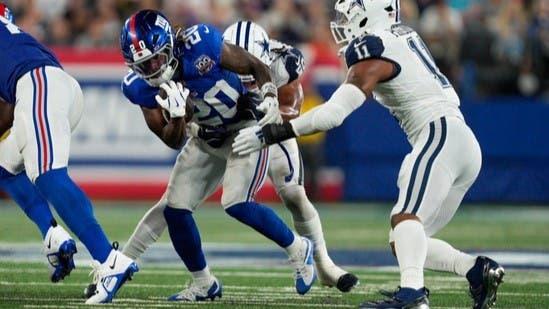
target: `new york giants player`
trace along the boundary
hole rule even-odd
[[[296,139],[292,139],[275,144],[270,149],[269,176],[276,188],[277,193],[292,214],[295,229],[299,234],[312,240],[315,251],[315,263],[320,283],[327,286],[336,286],[341,292],[348,292],[358,284],[358,278],[335,265],[328,254],[322,230],[321,222],[317,211],[307,197],[303,183],[303,172],[301,158]],[[278,91],[280,110],[283,119],[287,121],[298,117],[303,99],[303,92],[300,77],[304,69],[304,59],[300,50],[275,40],[271,40],[264,29],[257,24],[249,21],[239,21],[228,27],[223,35],[225,41],[243,48],[269,66]],[[257,88],[253,76],[240,76],[242,80],[255,99],[260,101],[263,99]]]
[[[122,89],[127,98],[134,104],[140,106],[150,129],[169,146],[176,149],[184,145],[174,167],[165,196],[145,217],[136,229],[132,238],[135,242],[160,235],[150,226],[162,226],[161,218],[157,213],[162,213],[175,249],[194,278],[189,287],[169,298],[175,301],[198,301],[220,297],[222,293],[221,283],[211,274],[204,257],[199,233],[192,215],[193,211],[222,183],[224,189],[221,203],[229,215],[259,232],[285,249],[296,271],[296,291],[301,294],[307,293],[316,279],[313,263],[313,247],[310,241],[293,233],[271,209],[254,202],[254,197],[266,177],[269,157],[268,150],[242,156],[233,154],[230,147],[234,133],[240,129],[258,123],[239,110],[238,100],[247,92],[236,74],[252,74],[257,81],[265,100],[258,106],[266,115],[261,120],[262,124],[281,121],[276,94],[276,86],[272,83],[268,68],[260,61],[239,47],[224,43],[221,34],[212,26],[200,24],[173,35],[171,25],[162,13],[151,10],[142,10],[127,19],[121,35],[121,49],[127,64],[132,70],[124,79]],[[189,121],[197,122],[200,133],[222,127],[228,133],[225,138],[212,140],[186,136],[186,126]],[[188,117],[187,104],[195,103],[192,117]]]
[[[324,131],[339,126],[348,115],[363,104],[367,97],[372,95],[398,119],[413,149],[404,159],[399,175],[398,184],[400,191],[398,200],[391,213],[391,225],[390,240],[399,263],[401,278],[400,287],[394,292],[384,294],[390,299],[362,303],[361,308],[429,308],[428,293],[424,286],[423,268],[452,272],[468,278],[474,308],[488,308],[495,302],[497,289],[504,275],[504,269],[494,261],[486,257],[474,257],[459,251],[443,241],[432,237],[450,221],[467,191],[478,175],[481,165],[481,152],[475,136],[465,122],[459,108],[459,99],[452,86],[436,66],[427,48],[417,33],[409,27],[399,24],[399,3],[395,0],[364,1],[360,0],[338,0],[335,7],[338,18],[331,26],[334,39],[341,45],[349,69],[346,81],[337,89],[328,102],[293,120],[280,124],[269,124],[260,128],[247,128],[241,131],[235,140],[233,148],[236,153],[245,154],[258,150],[265,146],[298,136]]]
[[[65,231],[55,223],[46,200],[52,204],[62,219],[84,244],[99,265],[95,273],[100,284],[95,295],[85,302],[91,304],[105,302],[110,302],[120,287],[137,269],[136,264],[119,252],[113,249],[94,217],[90,202],[68,175],[67,168],[71,132],[77,124],[81,116],[83,105],[82,93],[77,81],[64,72],[55,56],[46,48],[20,29],[2,14],[0,18],[0,57],[3,61],[3,68],[0,73],[0,99],[15,106],[11,110],[13,122],[10,132],[5,139],[0,142],[0,179],[2,186],[24,209],[27,215],[37,224],[45,238],[47,255],[53,270],[51,278],[54,282],[63,279],[74,267],[72,257],[76,250],[75,243]],[[6,9],[3,4],[1,8],[6,13]]]

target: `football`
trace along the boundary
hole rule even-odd
[[[190,95],[187,99],[186,103],[185,112],[185,122],[189,123],[192,119],[194,114],[194,103]],[[158,93],[161,98],[165,99],[167,98],[167,94],[165,90],[161,88],[160,88]],[[168,111],[162,109],[162,113],[167,122],[168,121],[170,120],[170,116]]]

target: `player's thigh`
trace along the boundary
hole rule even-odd
[[[24,163],[22,154],[19,151],[15,137],[15,135],[10,132],[0,141],[0,166],[6,170],[10,173],[14,175],[21,173],[24,169]]]
[[[449,192],[445,200],[443,201],[441,206],[435,214],[433,218],[426,224],[424,224],[425,234],[429,237],[434,235],[448,224],[451,220],[455,214],[459,207],[469,187],[452,187]]]
[[[82,111],[82,97],[80,88],[73,78],[59,68],[49,67],[40,67],[33,70],[22,77],[18,82],[16,94],[18,102],[15,108],[14,115],[15,115],[13,128],[19,149],[23,156],[25,168],[29,177],[33,181],[40,175],[52,169],[67,167],[70,148],[71,128],[79,121]]]
[[[270,146],[269,151],[270,158],[269,163],[268,174],[275,187],[278,195],[284,188],[297,185],[303,186],[303,174],[302,161],[296,139],[292,139]]]
[[[425,127],[416,140],[411,153],[406,156],[402,164],[398,179],[399,197],[397,202],[390,215],[401,214],[412,214],[418,216],[424,223],[431,218],[440,206],[447,195],[454,181],[454,177],[449,171],[444,164],[447,153],[444,147],[447,142],[447,126],[446,121],[441,119],[432,122]]]
[[[248,155],[242,156],[233,153],[229,154],[223,182],[222,206],[226,208],[239,203],[253,201],[257,192],[262,186],[268,173],[269,155],[269,148],[265,148],[258,152],[255,152]]]
[[[221,181],[226,164],[224,160],[210,154],[204,150],[200,142],[195,138],[191,138],[186,144],[178,156],[170,178],[166,195],[168,205],[175,208],[186,209],[193,211],[213,192]]]

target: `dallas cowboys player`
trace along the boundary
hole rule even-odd
[[[53,271],[51,277],[52,281],[57,281],[68,275],[74,266],[72,257],[76,250],[75,243],[65,231],[55,224],[47,203],[42,196],[53,205],[62,219],[83,243],[100,266],[96,274],[101,282],[111,282],[107,285],[101,284],[96,295],[85,302],[90,303],[110,302],[125,280],[137,271],[137,267],[131,260],[112,248],[98,223],[94,217],[90,202],[68,175],[67,168],[71,130],[77,125],[81,116],[83,104],[82,92],[76,80],[64,72],[55,56],[46,48],[29,35],[19,29],[4,13],[0,18],[0,57],[3,61],[3,68],[0,73],[0,99],[15,106],[12,111],[13,125],[8,135],[0,144],[0,175],[2,186],[24,209],[27,215],[36,222],[47,241],[46,250]],[[6,13],[6,8],[2,5],[1,9]]]
[[[239,100],[247,92],[236,74],[252,74],[257,81],[265,100],[258,106],[265,114],[260,123],[281,122],[276,95],[276,86],[272,83],[268,68],[264,64],[241,48],[223,42],[221,34],[212,26],[200,24],[177,33],[174,38],[170,24],[162,13],[151,10],[142,10],[131,16],[126,22],[121,35],[121,48],[127,64],[132,70],[124,79],[122,89],[127,98],[134,104],[140,106],[150,129],[169,146],[176,149],[184,145],[174,167],[165,196],[146,216],[136,229],[132,238],[138,239],[151,233],[150,225],[162,224],[158,213],[163,213],[173,245],[194,279],[188,288],[170,297],[173,301],[198,301],[220,297],[222,293],[221,283],[211,274],[204,257],[199,233],[191,213],[216,189],[218,184],[223,183],[222,204],[228,214],[259,232],[286,250],[296,271],[296,291],[302,295],[308,292],[316,277],[313,264],[313,246],[308,239],[294,234],[272,210],[253,201],[267,174],[268,151],[240,156],[232,153],[230,147],[233,135],[236,130],[258,123],[239,109]],[[186,138],[186,126],[191,120],[199,125],[198,137]],[[221,127],[229,133],[224,139],[208,139],[205,134]],[[194,110],[190,116],[189,104],[194,104]]]
[[[432,237],[450,221],[461,202],[463,197],[478,175],[481,165],[481,152],[475,136],[465,122],[459,108],[459,98],[447,79],[437,68],[424,43],[415,31],[399,23],[399,2],[394,0],[380,0],[364,2],[360,0],[339,0],[334,7],[339,18],[331,26],[336,43],[342,44],[348,68],[347,79],[335,92],[329,101],[298,118],[282,124],[269,124],[261,128],[248,128],[241,130],[232,147],[236,153],[246,154],[283,140],[330,129],[339,126],[348,115],[361,106],[368,96],[374,95],[399,121],[413,149],[404,159],[399,175],[398,184],[400,191],[398,200],[391,213],[391,229],[390,238],[399,264],[401,275],[400,287],[387,300],[362,303],[361,308],[428,308],[428,291],[424,288],[423,268],[452,272],[468,278],[474,308],[488,308],[495,302],[497,290],[504,274],[503,268],[487,257],[474,257],[459,251],[443,241]]]
[[[303,183],[303,173],[299,149],[295,138],[277,144],[270,147],[269,175],[275,186],[278,194],[288,209],[291,211],[296,231],[301,235],[313,240],[315,252],[315,264],[321,284],[328,286],[336,286],[341,292],[348,292],[358,284],[358,278],[335,265],[328,254],[318,213],[307,197]],[[298,49],[275,40],[270,40],[265,30],[259,25],[249,21],[240,21],[228,27],[223,35],[225,40],[232,44],[240,46],[269,66],[277,87],[280,104],[280,111],[284,120],[289,120],[298,117],[303,98],[303,94],[300,77],[304,69],[304,62],[303,55]],[[242,76],[240,77],[257,101],[262,99],[254,80],[253,76]]]

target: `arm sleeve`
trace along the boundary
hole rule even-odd
[[[135,73],[131,73],[126,76],[122,82],[121,88],[124,95],[131,103],[146,108],[153,109],[157,107],[157,103],[155,97],[158,92],[158,88],[153,87],[149,85],[143,80],[135,75]]]
[[[325,104],[318,106],[301,116],[295,119],[290,121],[296,136],[306,135],[322,131],[327,131],[342,124],[344,120],[355,110],[363,104],[367,97],[357,86],[347,83],[340,86],[334,93],[330,99]]]

